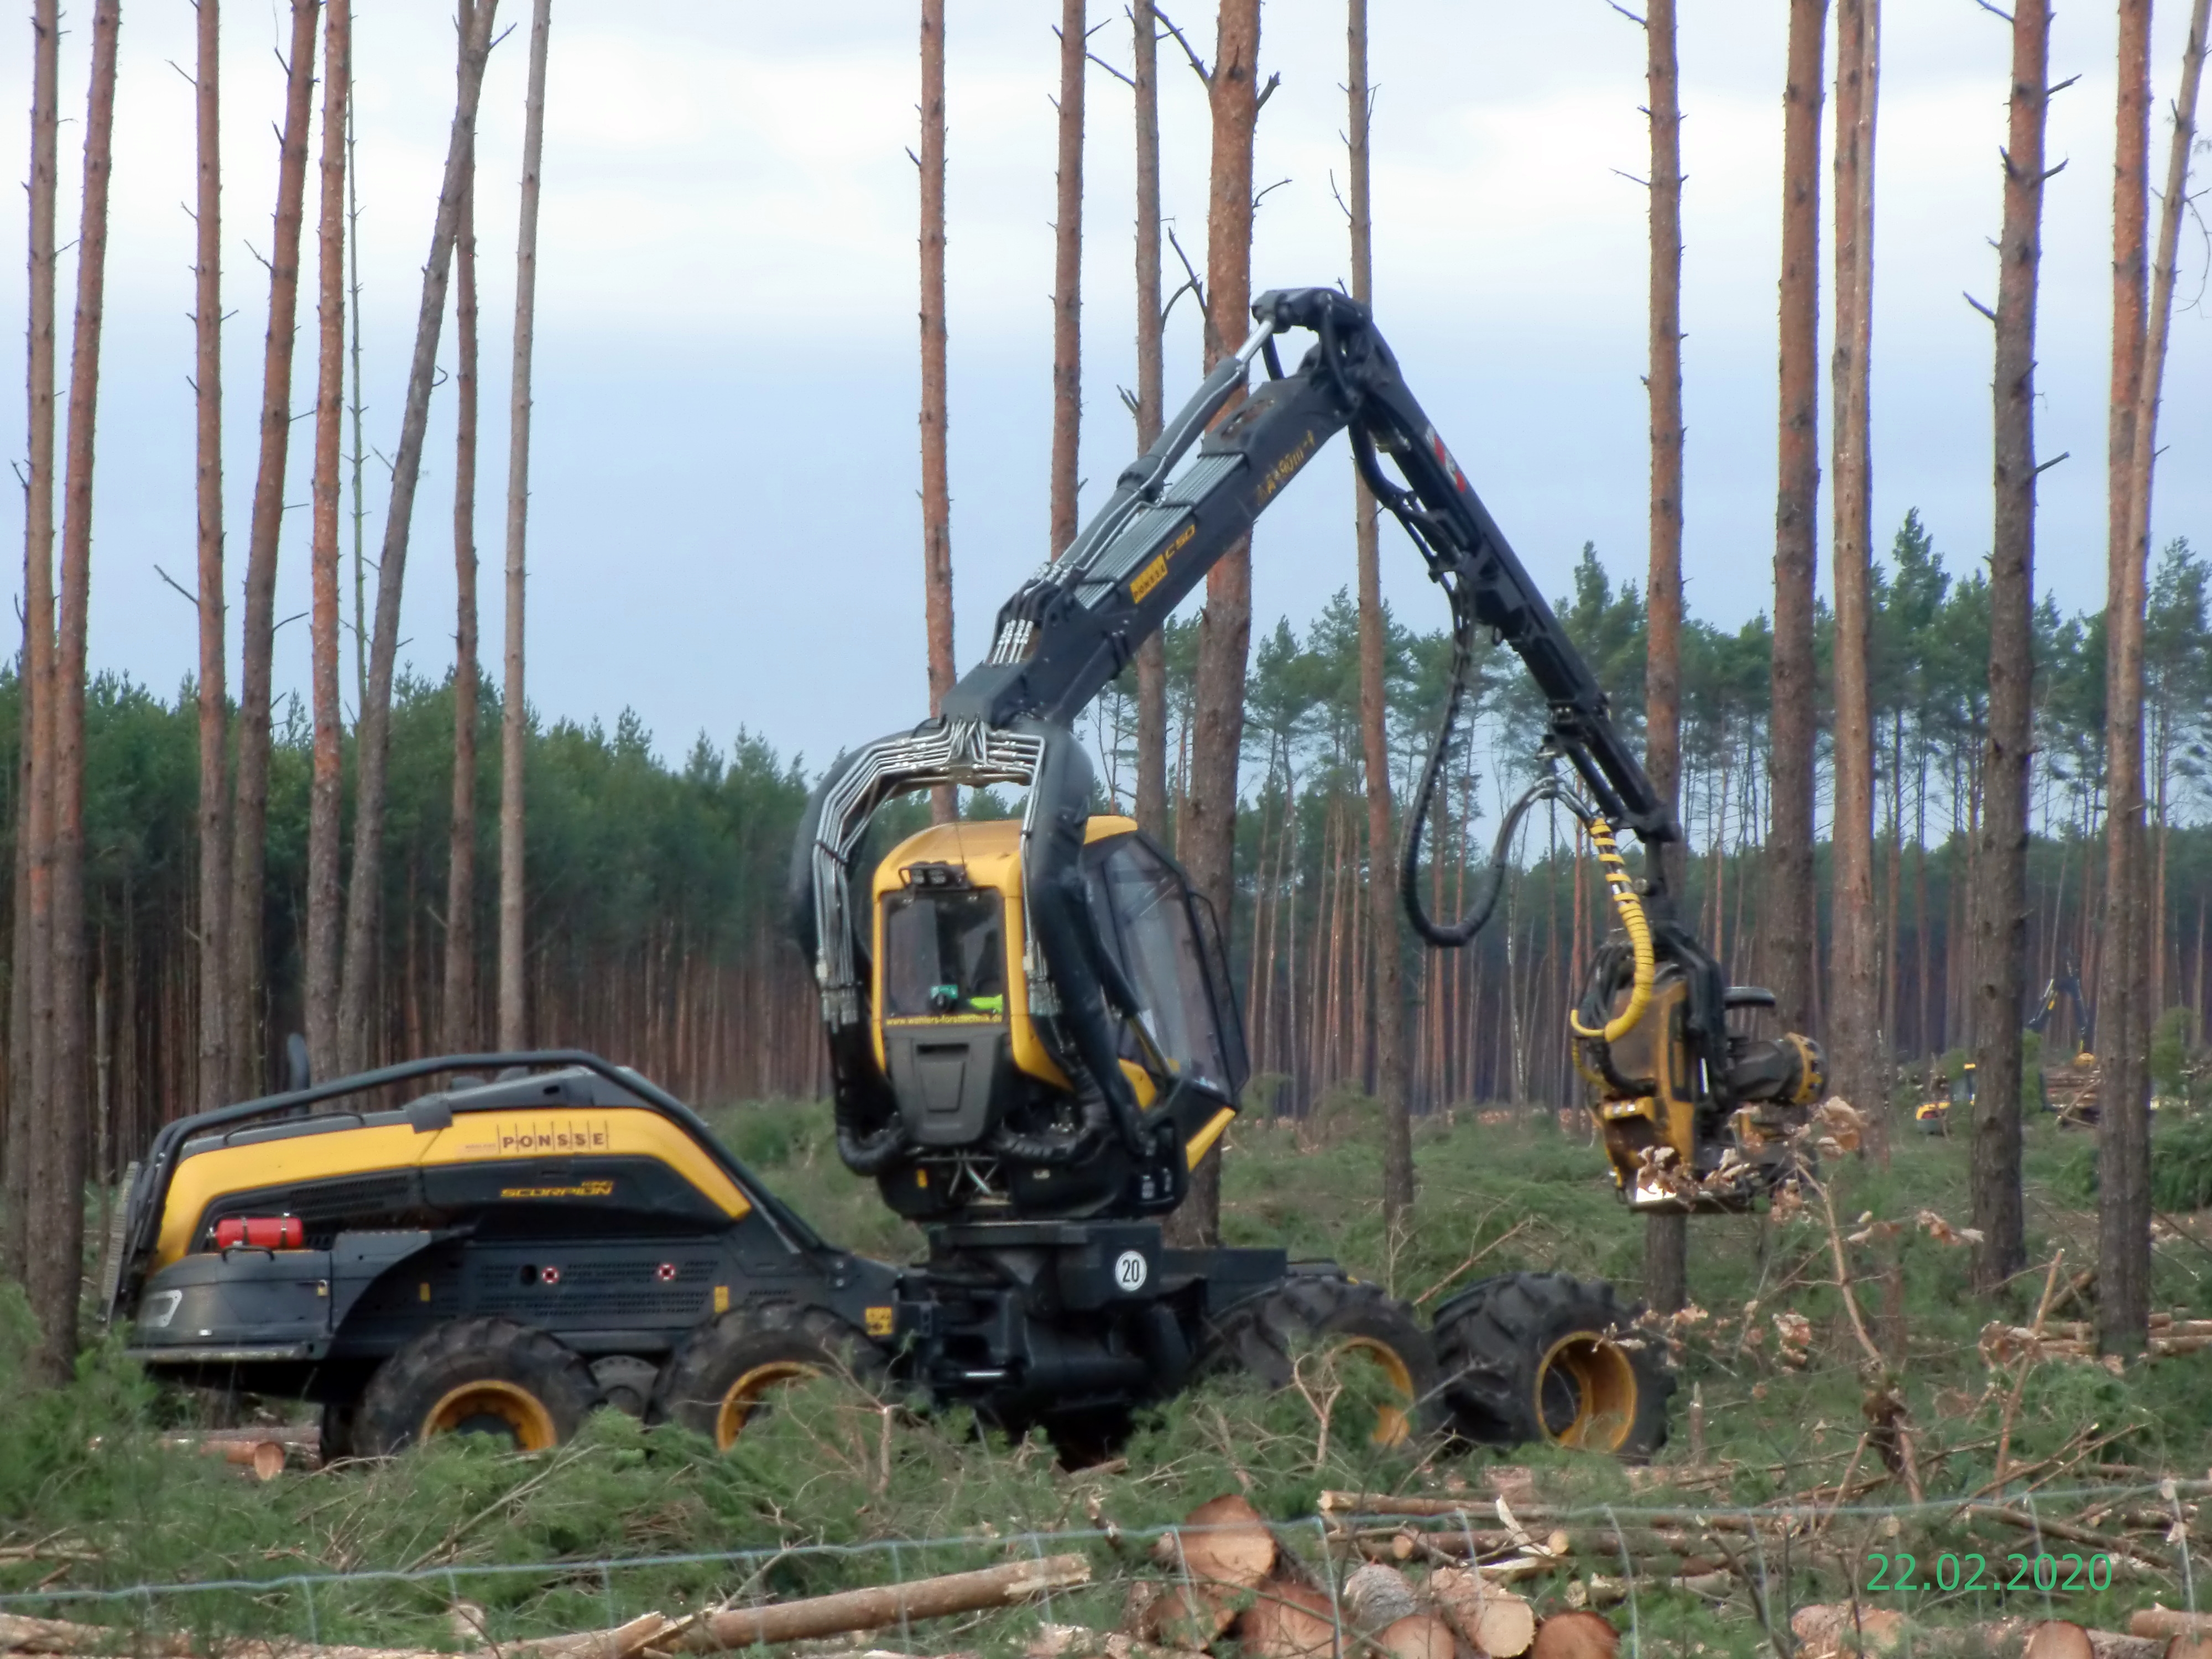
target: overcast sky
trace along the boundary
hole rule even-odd
[[[641,714],[665,752],[747,726],[815,765],[924,711],[916,424],[915,8],[874,0],[808,7],[556,0],[544,162],[530,529],[530,699],[547,718]],[[1599,0],[1376,0],[1372,15],[1376,313],[1415,389],[1529,567],[1556,593],[1586,539],[1620,575],[1641,573],[1646,513],[1644,191],[1645,152],[1642,34]],[[1985,556],[1990,514],[1990,330],[1961,296],[1993,299],[2009,37],[1973,0],[1894,0],[1887,9],[1878,156],[1873,475],[1881,541],[1917,505],[1955,568]],[[981,653],[998,603],[1046,550],[1057,9],[1041,0],[951,0],[948,58],[952,538],[961,662]],[[125,5],[94,526],[92,661],[171,690],[197,660],[193,611],[155,572],[192,583],[191,228],[193,8],[185,0]],[[1780,104],[1786,8],[1778,0],[1703,0],[1683,8],[1687,582],[1692,612],[1732,625],[1766,606],[1772,543]],[[2039,341],[2038,452],[2072,455],[2043,477],[2037,577],[2069,609],[2101,605],[2112,77],[2110,7],[2082,6],[2055,25],[2052,76],[2081,78],[2053,104]],[[452,105],[451,16],[431,0],[357,0],[356,33],[368,442],[391,453]],[[1328,0],[1278,0],[1266,10],[1261,66],[1283,78],[1259,124],[1260,181],[1254,289],[1344,277],[1342,9]],[[276,0],[229,0],[224,26],[226,453],[234,633],[253,469],[281,75]],[[1116,386],[1133,384],[1131,113],[1125,86],[1095,70],[1088,90],[1083,469],[1094,506],[1133,448]],[[527,12],[504,0],[480,139],[484,425],[478,514],[487,661],[496,673],[513,252]],[[1302,622],[1352,576],[1348,459],[1311,467],[1261,525],[1255,553],[1257,623]],[[2175,319],[2153,534],[2212,539],[2212,325],[2194,302]],[[408,570],[404,660],[437,678],[453,660],[452,392],[435,398]],[[1206,137],[1203,90],[1170,42],[1161,53],[1164,204],[1183,246],[1203,264]],[[64,40],[63,242],[74,237],[87,34]],[[2162,178],[2183,9],[2159,8],[2154,173]],[[1402,544],[1385,554],[1385,592],[1416,627],[1443,615]],[[306,609],[307,513],[287,515],[277,615]],[[1168,341],[1170,406],[1196,381],[1199,339],[1186,302]],[[313,404],[313,182],[295,410]],[[307,633],[295,622],[278,635],[279,691],[306,685]],[[28,51],[0,52],[0,108],[27,107]],[[1097,0],[1099,55],[1127,64],[1127,23]],[[2193,223],[2184,242],[2183,301],[2202,294],[2207,245]],[[310,426],[299,423],[285,500],[306,502]],[[0,312],[22,316],[22,264],[0,264]],[[380,544],[385,472],[370,461],[368,550]],[[1170,9],[1209,55],[1211,22],[1188,0]],[[8,328],[0,380],[20,385],[21,333]],[[0,496],[0,536],[20,540],[21,496]],[[63,256],[64,340],[74,258]]]

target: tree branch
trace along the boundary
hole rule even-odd
[[[1135,83],[1133,77],[1094,52],[1086,52],[1086,57],[1090,62],[1104,70],[1112,76],[1133,89]]]
[[[1212,75],[1178,26],[1162,10],[1155,5],[1154,15],[1182,48],[1194,71],[1210,91],[1212,85]]]
[[[184,587],[166,572],[158,563],[154,568],[157,575],[197,610],[200,608],[200,601],[196,593]]]
[[[1996,315],[1993,310],[1977,300],[1970,294],[1962,292],[1962,295],[1970,306],[1983,315],[1994,325],[1996,320]]]
[[[1984,9],[1998,17],[2008,25],[2012,25],[2014,21],[2013,15],[1990,3],[1990,0],[1976,0],[1976,3]]]
[[[1255,106],[1255,117],[1279,85],[1281,79],[1279,72],[1272,73],[1267,83],[1260,90]]]
[[[1610,8],[1639,27],[1648,28],[1649,25],[1646,18],[1631,11],[1613,0],[1606,0]]]

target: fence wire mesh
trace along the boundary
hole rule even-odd
[[[1346,1595],[1350,1575],[1367,1563],[1401,1567],[1418,1592],[1425,1572],[1471,1566],[1497,1589],[1525,1597],[1537,1614],[1595,1609],[1613,1623],[1625,1654],[1798,1652],[1791,1626],[1804,1609],[1848,1606],[1852,1621],[1888,1620],[1886,1650],[1911,1656],[1982,1651],[2026,1621],[2055,1619],[2124,1630],[2130,1612],[2154,1605],[2198,1614],[2194,1531],[2212,1483],[2161,1480],[1898,1503],[1542,1503],[1531,1497],[1338,1502],[1324,1511],[1268,1522],[1279,1551],[1274,1576],[1326,1596],[1336,1652],[1350,1654],[1370,1637]],[[490,1649],[551,1636],[611,1633],[650,1611],[676,1619],[863,1587],[893,1586],[895,1618],[869,1626],[906,1652],[1073,1654],[1095,1650],[1128,1616],[1133,1586],[1167,1594],[1222,1589],[1193,1571],[1184,1546],[1212,1528],[1188,1523],[1125,1528],[1108,1524],[997,1533],[987,1527],[949,1537],[788,1541],[719,1551],[351,1570],[289,1570],[277,1559],[266,1575],[110,1584],[45,1584],[0,1593],[0,1646],[21,1651],[211,1652],[243,1640],[265,1654],[350,1645],[428,1652]],[[909,1619],[904,1590],[940,1575],[1073,1553],[1086,1559],[1088,1577],[1016,1601],[952,1618]],[[35,1620],[66,1620],[74,1636],[33,1631]],[[1267,1595],[1263,1584],[1243,1586],[1239,1607]],[[113,1638],[87,1649],[90,1630]]]

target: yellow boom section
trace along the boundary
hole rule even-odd
[[[635,1108],[568,1107],[550,1111],[491,1111],[459,1115],[445,1128],[422,1133],[407,1122],[360,1126],[214,1148],[182,1159],[172,1180],[151,1269],[158,1272],[188,1253],[208,1206],[229,1194],[323,1180],[366,1176],[419,1168],[518,1160],[535,1166],[567,1158],[643,1158],[659,1162],[681,1176],[733,1221],[749,1213],[751,1205],[739,1188],[682,1128],[653,1111]]]

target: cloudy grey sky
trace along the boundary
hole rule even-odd
[[[814,763],[923,710],[915,399],[915,8],[878,0],[803,6],[556,0],[544,172],[531,540],[531,699],[549,718],[641,714],[665,751],[748,726]],[[1643,191],[1614,172],[1644,169],[1641,33],[1598,0],[1376,0],[1373,21],[1377,313],[1415,387],[1527,562],[1555,592],[1585,539],[1624,574],[1642,566],[1644,515]],[[1879,148],[1874,466],[1879,526],[1917,505],[1955,568],[1984,556],[1990,516],[1990,330],[1960,295],[1992,296],[2008,38],[1974,0],[1890,0]],[[1045,550],[1056,5],[951,0],[948,54],[953,545],[961,659],[980,652],[998,602]],[[131,0],[125,6],[95,521],[92,658],[168,690],[192,671],[195,620],[155,567],[190,582],[192,565],[191,93],[193,12],[187,0]],[[1688,589],[1692,611],[1731,625],[1764,607],[1772,535],[1782,0],[1699,0],[1684,8]],[[2112,21],[2108,6],[2066,10],[2054,29],[2053,76],[2081,76],[2053,107],[2040,343],[2039,449],[2073,457],[2044,476],[2039,578],[2069,608],[2101,604]],[[450,13],[430,0],[357,0],[356,44],[369,442],[390,453],[451,105]],[[1342,9],[1330,0],[1275,0],[1266,11],[1261,67],[1283,77],[1260,123],[1258,226],[1255,288],[1333,282],[1344,276]],[[276,0],[231,0],[225,9],[227,459],[234,605],[250,503],[274,171],[283,21]],[[1097,71],[1089,85],[1083,467],[1095,503],[1132,446],[1115,386],[1133,382],[1129,94]],[[481,143],[486,415],[478,533],[491,602],[502,549],[507,362],[525,40],[517,33],[494,54]],[[1304,619],[1351,576],[1348,462],[1312,467],[1263,524],[1255,555],[1258,619]],[[2154,534],[2212,538],[2212,327],[2201,305],[2176,319]],[[451,398],[437,396],[410,560],[404,658],[434,677],[452,662]],[[1161,54],[1165,204],[1184,246],[1202,261],[1206,145],[1202,89],[1168,46]],[[86,35],[64,39],[64,224],[73,228]],[[1417,626],[1442,619],[1410,554],[1386,558],[1386,592]],[[2166,4],[2156,30],[2160,174],[2183,18]],[[307,514],[287,517],[278,615],[305,609]],[[1170,334],[1170,400],[1196,380],[1199,342],[1186,304]],[[20,22],[0,60],[0,108],[25,108],[28,55]],[[1127,64],[1127,27],[1110,0],[1094,0],[1099,53]],[[305,685],[306,629],[279,634],[279,689]],[[2184,300],[2201,293],[2207,247],[2193,224],[2184,244]],[[22,315],[22,264],[0,267],[0,313]],[[306,424],[299,426],[286,500],[307,495]],[[0,382],[21,384],[21,331],[0,346]],[[369,548],[381,537],[382,468],[371,461]],[[312,404],[313,349],[301,349],[294,408]],[[0,536],[20,539],[21,498],[0,497]],[[1210,52],[1202,6],[1168,8]]]

